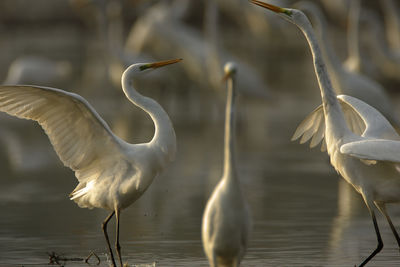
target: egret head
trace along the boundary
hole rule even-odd
[[[300,10],[287,8],[283,8],[270,4],[257,0],[248,0],[252,3],[270,10],[273,11],[286,20],[294,24],[301,26],[306,22],[308,22],[308,20],[304,13]]]
[[[136,76],[151,70],[179,62],[183,59],[171,59],[173,60],[168,60],[149,63],[136,63],[129,66],[124,72],[122,76],[122,84],[126,83],[130,84],[132,83],[132,79]]]
[[[224,66],[224,73],[223,81],[225,81],[229,78],[236,74],[237,70],[237,68],[236,63],[232,62],[227,62]]]
[[[139,63],[132,65],[138,72],[142,72],[146,70],[150,70],[165,66],[176,63],[181,61],[183,59],[171,59],[173,60],[168,60],[155,62],[151,63]]]

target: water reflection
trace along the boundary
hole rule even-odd
[[[330,166],[326,154],[289,141],[297,125],[320,102],[308,47],[300,32],[275,19],[268,23],[267,13],[254,13],[247,1],[219,1],[225,15],[220,17],[225,28],[240,31],[240,38],[232,30],[223,32],[227,50],[262,71],[262,77],[272,86],[270,100],[247,98],[241,94],[238,105],[238,166],[242,183],[253,214],[254,227],[243,266],[352,266],[361,262],[376,246],[374,230],[368,212],[357,193],[338,176]],[[155,180],[148,190],[136,203],[122,212],[121,242],[124,258],[129,264],[156,264],[156,266],[207,266],[200,239],[201,219],[206,201],[222,173],[223,110],[224,91],[199,85],[176,68],[173,75],[148,77],[138,83],[139,91],[159,101],[171,116],[178,138],[178,157],[165,174]],[[105,242],[100,227],[106,215],[106,211],[81,209],[68,199],[68,194],[78,184],[72,171],[62,165],[40,127],[32,123],[0,115],[0,266],[43,265],[48,262],[47,252],[54,251],[67,257],[84,257],[93,249],[102,259],[101,266],[107,266]],[[95,34],[97,27],[90,28],[92,21],[85,22],[86,26],[78,25],[63,1],[61,9],[39,9],[50,17],[54,10],[65,9],[62,25],[56,25],[44,34],[41,26],[29,28],[32,32],[14,30],[17,26],[0,27],[6,52],[0,55],[2,62],[12,62],[12,55],[23,54],[27,42],[38,54],[50,54],[57,59],[67,58],[72,62],[75,76],[73,81],[61,88],[81,93],[101,114],[117,134],[130,142],[145,142],[152,134],[153,126],[145,115],[130,104],[123,96],[118,83],[116,85],[108,79],[109,64],[103,58],[104,44],[99,44],[101,38]],[[385,246],[368,266],[399,266],[398,247],[384,218],[378,218]],[[178,29],[197,29],[194,35],[201,39],[201,19],[190,19],[187,16]],[[144,2],[130,18],[125,11],[125,23],[131,25],[141,11],[151,4],[148,1],[132,1],[135,3]],[[400,211],[398,207],[388,207],[395,225],[400,226]],[[162,33],[152,38],[162,41],[153,42],[154,47],[169,37]],[[165,49],[154,56],[161,59],[171,56]],[[246,17],[236,15],[246,5]],[[80,263],[67,263],[67,266],[88,266]],[[6,76],[6,66],[0,68],[0,73]],[[251,30],[238,29],[247,23]],[[1,5],[12,5],[10,0],[1,2]],[[23,28],[35,20],[24,21]],[[207,83],[204,77],[195,77]]]
[[[239,164],[243,185],[253,212],[254,226],[248,251],[242,266],[335,266],[355,264],[375,246],[375,238],[368,214],[355,199],[353,190],[337,188],[338,178],[329,166],[325,154],[316,151],[308,151],[307,147],[288,143],[282,147],[283,140],[273,140],[262,149],[248,149],[245,138],[240,138],[238,144]],[[125,260],[132,264],[150,264],[155,261],[159,266],[208,266],[203,253],[200,238],[201,217],[205,202],[221,174],[222,123],[200,131],[178,128],[179,152],[177,160],[164,176],[159,177],[144,195],[133,206],[122,213],[122,238]],[[105,267],[106,258],[104,240],[99,226],[105,215],[105,211],[80,209],[66,197],[68,192],[72,190],[76,182],[72,172],[65,168],[57,167],[23,175],[10,172],[1,182],[1,203],[3,214],[0,219],[0,257],[3,264],[42,264],[48,261],[47,252],[55,251],[71,257],[85,257],[92,249],[99,254]],[[395,251],[396,246],[389,229],[382,220],[383,237],[386,245],[382,253],[373,263],[394,266],[397,259]],[[348,194],[349,202],[338,205],[337,193],[339,189],[340,201],[346,201],[342,194]],[[71,263],[67,266],[86,266],[79,263]],[[348,210],[349,203],[356,207],[347,212],[342,209]],[[397,213],[393,222],[400,221]]]
[[[250,239],[249,249],[242,266],[342,266],[357,263],[375,247],[375,238],[368,214],[357,194],[347,184],[342,182],[329,165],[327,155],[315,149],[289,142],[290,132],[280,135],[268,130],[273,120],[266,118],[269,124],[264,127],[268,137],[262,142],[255,142],[251,127],[259,127],[250,122],[246,123],[238,138],[238,165],[240,176],[252,210],[254,221],[254,229]],[[131,207],[122,213],[122,235],[123,255],[130,264],[151,264],[155,262],[160,266],[207,266],[200,241],[201,218],[205,203],[222,172],[222,161],[223,121],[197,128],[177,127],[178,147],[178,158],[162,177],[157,178],[145,194]],[[2,264],[45,264],[48,259],[47,252],[55,251],[70,257],[85,257],[93,249],[102,259],[102,266],[106,266],[106,249],[101,231],[100,224],[106,215],[104,211],[80,209],[73,202],[68,200],[67,195],[75,186],[76,180],[71,170],[62,167],[55,154],[50,154],[52,164],[32,172],[13,172],[4,168],[1,181],[0,203],[3,212],[0,218],[0,256]],[[395,266],[398,259],[396,245],[386,221],[381,220],[385,248],[370,266]],[[287,114],[285,127],[295,127],[299,116]],[[143,125],[146,129],[141,135],[151,135],[151,125]],[[395,211],[393,220],[396,226],[400,219],[399,213]],[[67,266],[86,266],[80,263],[67,262]],[[51,146],[44,139],[42,146]],[[41,133],[42,129],[32,129]]]

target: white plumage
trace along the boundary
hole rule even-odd
[[[347,96],[341,96],[342,105],[340,104],[334,91],[313,29],[307,17],[300,10],[281,8],[256,0],[250,0],[255,4],[269,9],[277,13],[285,19],[298,26],[306,37],[312,52],[315,71],[319,84],[322,102],[322,108],[317,108],[306,120],[301,123],[294,137],[297,138],[303,135],[302,143],[317,134],[312,142],[313,146],[323,137],[318,129],[324,128],[324,138],[327,150],[332,165],[341,175],[350,184],[361,194],[370,212],[373,221],[378,243],[377,248],[359,266],[364,266],[382,249],[383,244],[375,215],[374,206],[378,208],[386,218],[400,247],[400,238],[385,208],[386,203],[400,202],[400,175],[395,165],[400,162],[400,138],[387,119],[371,106],[355,98]],[[349,127],[345,117],[350,118],[350,124],[356,127]]]
[[[211,267],[238,267],[245,253],[247,246],[249,233],[251,226],[251,220],[248,205],[243,195],[240,184],[235,165],[235,155],[234,151],[235,133],[235,97],[237,93],[234,84],[234,76],[236,72],[236,66],[232,63],[225,64],[225,77],[228,81],[228,89],[225,119],[224,171],[221,179],[216,187],[207,203],[203,216],[202,229],[202,235],[203,247]]]
[[[149,114],[154,122],[155,132],[153,139],[149,143],[135,144],[130,144],[114,135],[107,124],[97,113],[86,100],[79,95],[58,89],[34,86],[0,86],[0,110],[16,117],[37,121],[42,127],[48,136],[57,154],[65,166],[69,167],[74,171],[79,183],[70,196],[80,207],[91,208],[101,208],[113,211],[103,223],[103,229],[111,256],[113,267],[115,262],[109,241],[106,227],[109,220],[116,213],[117,227],[116,250],[122,267],[119,240],[119,217],[121,210],[127,207],[140,197],[152,182],[155,177],[174,159],[176,148],[176,139],[174,129],[168,116],[159,104],[150,98],[141,95],[132,87],[132,79],[137,75],[148,70],[174,63],[181,60],[170,60],[153,63],[143,63],[131,65],[124,73],[122,77],[122,87],[125,94],[130,101]]]

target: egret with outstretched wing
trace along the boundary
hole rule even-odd
[[[149,63],[141,63],[132,65],[126,69],[122,76],[122,88],[127,98],[134,104],[150,115],[155,125],[155,133],[151,141],[147,143],[135,144],[128,143],[114,135],[107,124],[87,101],[79,95],[58,89],[34,86],[0,86],[0,110],[16,117],[37,121],[42,127],[48,136],[57,154],[63,163],[74,171],[79,183],[70,196],[80,207],[89,208],[99,208],[110,210],[110,214],[103,223],[102,227],[107,243],[113,266],[116,266],[107,231],[107,224],[112,217],[116,215],[116,250],[121,267],[123,267],[119,241],[119,226],[121,210],[129,206],[143,194],[155,178],[174,158],[176,150],[176,138],[173,126],[167,114],[161,106],[155,101],[138,93],[133,87],[133,79],[138,75],[150,70],[180,61],[179,59]]]

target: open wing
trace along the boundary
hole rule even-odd
[[[85,99],[78,95],[57,89],[51,88],[32,86],[0,86],[0,110],[14,116],[25,119],[29,119],[37,121],[42,127],[48,136],[57,154],[65,166],[74,170],[79,182],[100,174],[111,167],[118,165],[122,156],[120,149],[120,145],[116,137],[114,136],[109,127]]]
[[[393,127],[387,119],[377,110],[373,107],[363,101],[353,97],[345,95],[339,95],[338,99],[346,103],[348,108],[350,108],[359,115],[359,116],[363,121],[365,126],[365,130],[362,134],[362,136],[367,137],[381,138],[395,140],[400,140],[399,136]]]
[[[340,149],[340,152],[360,159],[369,160],[389,161],[394,162],[400,162],[400,141],[389,140],[383,139],[368,139],[364,140],[352,142],[342,145]]]
[[[310,146],[311,148],[316,146],[324,139],[325,129],[325,121],[322,104],[315,109],[300,123],[295,132],[291,140],[294,141],[301,137],[300,141],[301,145],[311,139]],[[355,111],[353,107],[338,97],[340,103],[345,116],[346,121],[348,126],[352,132],[356,134],[361,136],[365,128],[365,124],[359,114]],[[324,151],[325,149],[325,142],[322,143],[321,150]]]

